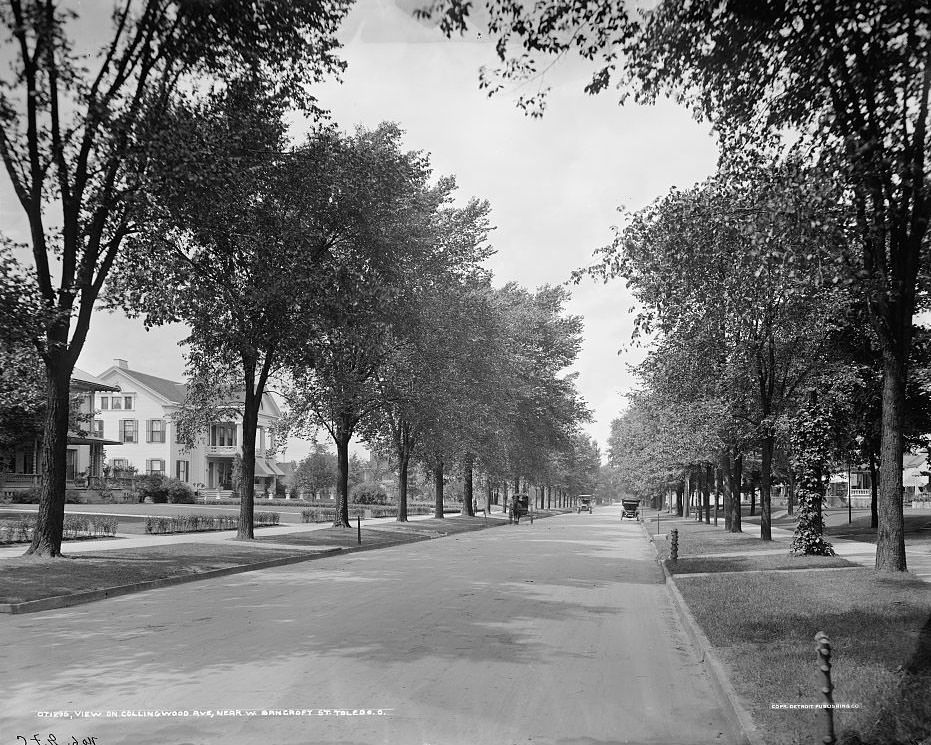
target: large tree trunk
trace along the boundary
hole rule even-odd
[[[772,464],[775,445],[775,437],[770,434],[763,438],[761,445],[760,497],[761,517],[761,539],[765,541],[772,541],[771,524]]]
[[[435,518],[444,518],[444,464],[442,460],[438,459],[434,467],[435,506]]]
[[[790,467],[787,473],[787,512],[790,516],[795,514],[795,481],[796,483],[794,469]]]
[[[715,468],[715,488],[714,511],[714,518],[713,523],[716,527],[718,524],[718,515],[720,500],[721,502],[723,476],[721,468]]]
[[[684,495],[682,517],[689,517],[689,507],[692,499],[693,485],[693,474],[691,470],[686,472],[685,479],[685,491]]]
[[[882,571],[907,571],[905,548],[904,533],[902,465],[905,392],[907,369],[902,355],[908,350],[908,332],[901,332],[903,337],[900,349],[884,349],[883,355],[884,361],[880,471],[880,486],[877,505],[878,527],[875,569]]]
[[[346,427],[339,424],[334,438],[337,452],[338,471],[337,476],[337,502],[334,523],[334,527],[351,527],[349,521],[348,498],[349,452],[349,443],[351,439],[351,431]]]
[[[394,431],[395,446],[398,457],[398,511],[397,522],[408,522],[408,495],[409,463],[414,444],[413,428],[405,421],[401,420]]]
[[[731,473],[731,464],[729,451],[723,451],[720,460],[721,483],[723,488],[723,500],[724,524],[725,530],[730,531],[732,514],[731,502],[733,498],[732,492]]]
[[[732,454],[731,463],[731,468],[728,475],[730,496],[730,532],[735,533],[742,532],[741,489],[743,470],[743,454],[738,452],[735,447]]]
[[[713,472],[713,468],[711,464],[706,464],[704,471],[704,482],[703,495],[704,503],[705,523],[710,525],[710,501],[711,485],[714,477]]]
[[[464,469],[464,486],[463,509],[463,514],[470,517],[474,517],[473,502],[474,497],[473,490],[473,469],[474,457],[470,454],[465,456]]]
[[[31,544],[25,553],[46,557],[61,557],[66,485],[67,443],[70,412],[70,381],[73,364],[68,364],[63,355],[50,358],[46,363],[46,410],[40,458],[41,490],[37,516]]]
[[[677,482],[675,487],[676,501],[676,515],[682,518],[684,509],[683,502],[683,497],[685,486],[683,481]]]
[[[257,433],[257,426],[260,397],[256,397],[251,383],[247,383],[243,410],[242,431],[242,452],[240,494],[240,511],[237,532],[237,540],[254,540],[254,495],[255,453]]]
[[[398,500],[398,511],[397,522],[408,522],[408,475],[410,452],[398,452],[399,457],[398,474],[399,481]]]

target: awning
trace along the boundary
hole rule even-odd
[[[270,471],[266,463],[261,460],[257,458],[255,461],[255,466],[254,475],[257,477],[272,477],[276,475]]]
[[[96,444],[103,445],[117,445],[124,444],[119,441],[110,440],[97,437],[89,437],[74,435],[68,435],[68,444],[75,445],[92,445]]]

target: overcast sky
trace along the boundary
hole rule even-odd
[[[573,270],[590,263],[593,251],[611,240],[610,227],[618,222],[617,206],[638,209],[676,185],[688,186],[713,172],[717,151],[706,126],[695,123],[687,111],[671,103],[645,108],[617,105],[617,97],[605,92],[594,98],[582,92],[589,74],[581,62],[562,60],[549,72],[546,82],[553,87],[544,118],[530,119],[514,106],[514,90],[489,99],[478,88],[478,67],[495,62],[492,43],[477,39],[451,41],[415,19],[392,0],[361,0],[347,19],[342,34],[348,67],[340,83],[329,83],[319,88],[319,100],[343,129],[395,120],[405,131],[408,148],[429,151],[436,175],[455,174],[463,199],[473,195],[491,201],[495,257],[489,262],[497,285],[514,280],[529,288],[565,282]],[[630,342],[632,302],[619,279],[605,286],[588,281],[574,287],[570,312],[584,317],[585,343],[577,365],[579,389],[596,415],[588,430],[605,451],[611,422],[623,405],[622,395],[633,383],[626,365],[640,356],[635,352],[617,353]],[[125,357],[134,369],[177,379],[183,378],[182,328],[144,331],[140,322],[97,312],[79,367],[96,374],[110,365],[114,357]],[[4,183],[0,221],[20,221]],[[300,458],[308,448],[292,441],[286,458]],[[305,124],[295,116],[294,135],[301,136]]]

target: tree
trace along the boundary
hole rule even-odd
[[[151,198],[147,231],[130,240],[110,289],[112,301],[145,315],[147,325],[181,321],[189,326],[186,359],[190,383],[178,426],[186,442],[193,444],[211,422],[242,416],[242,469],[238,539],[253,539],[255,451],[259,413],[269,380],[282,368],[286,351],[312,330],[309,321],[317,287],[317,267],[331,250],[333,213],[328,166],[333,154],[327,137],[320,137],[293,151],[288,148],[280,105],[262,81],[239,79],[195,106],[178,101],[165,118],[172,123],[173,148],[167,145],[151,158],[155,164],[146,185]],[[191,174],[184,182],[175,178],[178,172]]]
[[[575,52],[597,65],[587,91],[595,93],[614,85],[643,104],[670,93],[716,126],[727,149],[741,150],[748,141],[775,140],[788,131],[798,136],[814,157],[834,168],[843,179],[855,217],[857,241],[849,257],[850,273],[866,303],[884,356],[877,570],[906,571],[902,490],[903,423],[913,316],[916,309],[919,271],[926,257],[926,237],[931,211],[927,170],[929,101],[931,90],[931,12],[926,4],[903,0],[845,0],[829,3],[807,0],[791,4],[773,0],[755,4],[667,0],[648,11],[632,12],[619,2],[573,3],[553,0],[522,6],[506,0],[488,0],[489,28],[498,41],[499,80],[521,80],[539,76],[538,58]],[[439,0],[432,7],[446,33],[465,30],[471,3],[461,0]],[[541,88],[520,99],[520,105],[539,116],[546,91]],[[492,93],[501,88],[491,75],[481,81]]]
[[[791,414],[807,384],[830,368],[830,346],[850,297],[843,286],[820,279],[839,262],[844,234],[836,222],[823,213],[833,191],[812,172],[787,165],[723,167],[716,176],[686,191],[675,190],[633,216],[591,272],[606,279],[621,274],[643,306],[636,322],[638,334],[660,334],[661,356],[642,370],[665,400],[680,405],[705,398],[721,401],[732,420],[731,437],[724,437],[729,470],[740,466],[748,446],[760,450],[761,538],[770,541],[772,466],[780,419]],[[740,529],[739,503],[734,502],[729,528]],[[714,462],[714,455],[707,455],[704,464]],[[735,489],[741,480],[733,474]],[[688,375],[675,374],[686,367]]]
[[[383,404],[378,417],[369,422],[364,436],[377,447],[391,447],[397,460],[399,487],[398,521],[407,521],[408,472],[411,459],[418,454],[433,461],[434,468],[444,459],[453,458],[455,449],[465,448],[463,469],[471,474],[470,458],[475,461],[465,432],[475,432],[475,422],[480,416],[481,392],[488,384],[488,339],[485,333],[490,289],[486,272],[479,265],[492,251],[487,245],[489,204],[472,198],[464,208],[445,206],[435,214],[428,251],[419,258],[420,268],[412,273],[396,298],[393,327],[393,346],[378,379]],[[471,514],[471,493],[465,511]],[[442,504],[437,504],[437,516],[442,517]]]
[[[40,0],[7,0],[0,8],[0,23],[7,32],[4,42],[13,59],[0,83],[0,152],[9,181],[27,219],[33,268],[29,281],[42,302],[41,326],[31,338],[45,365],[47,399],[42,450],[42,491],[33,542],[26,553],[60,556],[64,506],[70,375],[86,339],[94,306],[126,239],[140,228],[141,187],[152,155],[151,142],[139,135],[157,130],[172,99],[180,91],[197,90],[199,80],[224,81],[248,70],[270,80],[284,99],[313,110],[312,84],[344,64],[335,56],[335,32],[349,4],[343,0],[284,2],[235,1],[220,3],[174,2],[170,0],[126,0],[112,13],[110,38],[88,55],[81,54],[73,37],[76,14]],[[95,70],[85,69],[83,60],[98,60]]]
[[[432,221],[438,208],[445,203],[455,183],[447,179],[429,186],[429,161],[423,153],[402,151],[400,128],[387,122],[371,132],[360,128],[353,137],[339,138],[340,176],[333,182],[333,201],[347,218],[345,229],[338,233],[330,259],[318,272],[321,282],[314,312],[315,333],[294,349],[289,365],[293,381],[288,398],[298,428],[323,426],[335,440],[339,470],[336,524],[348,527],[348,445],[359,424],[383,404],[378,379],[394,346],[392,324],[397,321],[398,300],[411,277],[423,268],[422,258],[429,253]]]
[[[295,473],[294,481],[297,488],[309,492],[313,500],[318,499],[321,493],[335,486],[337,477],[337,464],[335,455],[331,452],[321,443],[314,443],[313,451],[301,461]]]

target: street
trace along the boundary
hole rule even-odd
[[[0,745],[49,740],[114,745],[201,743],[370,743],[450,745],[660,743],[687,745],[730,742],[725,721],[706,677],[689,647],[666,593],[662,573],[636,521],[620,521],[618,508],[596,508],[594,514],[567,515],[398,547],[193,583],[68,609],[1,618],[0,665],[5,687],[0,723]],[[66,711],[72,718],[51,718]]]

